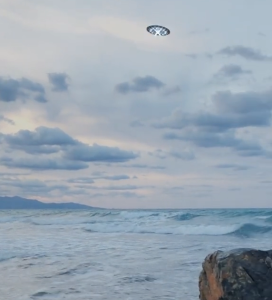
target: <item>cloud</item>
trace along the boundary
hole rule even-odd
[[[34,98],[34,100],[38,102],[43,103],[47,102],[46,98],[45,97],[45,92],[44,87],[40,84],[29,80],[25,78],[19,79],[21,80],[10,79],[6,79],[2,77],[0,77],[0,101],[7,102],[11,102],[15,101],[19,99],[28,99],[30,96],[29,91],[30,93],[34,93],[36,94]]]
[[[57,157],[46,159],[40,157],[16,159],[14,158],[4,157],[0,159],[0,163],[6,167],[35,169],[46,170],[50,169],[77,170],[89,168],[87,162],[110,162],[112,163],[125,162],[140,156],[130,151],[122,150],[116,147],[110,147],[94,144],[90,146],[79,141],[73,138],[58,128],[37,127],[35,131],[21,130],[14,134],[0,134],[0,143],[7,145],[10,152],[16,150],[22,151],[29,154],[45,154],[50,155],[56,153],[60,153],[62,157]]]
[[[147,153],[151,156],[152,156],[156,157],[160,159],[164,159],[168,156],[167,155],[163,150],[159,149],[156,150],[152,152]]]
[[[196,59],[198,56],[198,54],[192,53],[187,53],[189,54],[185,54],[185,56],[191,58],[192,59]]]
[[[44,94],[40,94],[36,96],[35,95],[34,100],[40,103],[46,103],[47,101],[47,100]]]
[[[211,60],[212,58],[213,60],[214,55],[210,53],[206,53],[205,52],[204,57]]]
[[[67,159],[79,161],[90,162],[99,162],[99,161],[115,163],[120,162],[125,162],[129,160],[137,158],[139,155],[134,153],[130,151],[126,151],[122,150],[117,147],[112,147],[102,146],[95,144],[92,146],[82,144],[72,147],[68,147],[63,156]]]
[[[200,111],[196,113],[185,113],[182,109],[178,109],[169,117],[163,119],[152,125],[157,128],[169,128],[179,130],[179,133],[169,132],[163,135],[164,139],[173,140],[189,141],[196,146],[205,148],[220,147],[230,148],[236,151],[241,156],[262,156],[267,158],[271,158],[271,152],[265,149],[257,142],[243,140],[237,137],[235,133],[236,129],[248,127],[265,127],[270,126],[271,122],[272,98],[272,90],[262,92],[253,92],[233,93],[229,91],[218,92],[213,95],[212,100],[212,106],[213,112],[204,111]]]
[[[53,87],[53,91],[59,92],[63,92],[68,90],[68,86],[67,79],[69,78],[67,74],[63,73],[48,73],[48,77],[49,81],[52,85]]]
[[[0,179],[0,185],[19,188],[28,192],[28,193],[37,192],[40,194],[45,193],[49,193],[52,191],[56,190],[65,191],[69,190],[69,187],[65,185],[49,185],[42,181],[34,179],[35,180],[29,180],[11,179],[13,180],[7,179]]]
[[[253,73],[249,70],[244,70],[241,66],[233,64],[229,64],[224,66],[214,75],[215,78],[222,79],[227,78],[234,79],[241,75],[245,74],[249,74]]]
[[[253,49],[252,48],[239,45],[236,46],[230,47],[226,47],[217,52],[219,53],[218,54],[226,55],[231,57],[232,56],[240,56],[248,60],[257,61],[270,61],[272,60],[272,56],[263,55],[260,51]]]
[[[53,184],[49,184],[43,181],[36,179],[31,179],[9,178],[0,178],[0,187],[1,191],[5,191],[6,194],[13,195],[19,194],[24,197],[35,196],[48,197],[46,198],[57,197],[68,196],[77,195],[77,196],[81,195],[85,195],[89,196],[86,190],[82,189],[75,189],[63,184],[57,184],[54,182]]]
[[[41,158],[37,158],[33,159],[28,157],[20,158],[0,157],[0,164],[9,168],[27,169],[44,171],[47,170],[77,170],[86,169],[89,167],[87,163],[82,162],[65,160],[57,158],[53,159]]]
[[[252,167],[242,165],[232,164],[219,164],[215,166],[216,168],[225,169],[231,169],[235,171],[242,171],[250,169]]]
[[[226,131],[233,128],[240,128],[254,126],[267,126],[270,124],[271,112],[269,111],[252,112],[244,115],[240,114],[224,114],[220,116],[219,114],[214,114],[206,112],[201,112],[193,114],[184,113],[184,112],[180,110],[176,110],[172,116],[164,119],[160,122],[153,123],[154,128],[161,128],[182,129],[193,126],[201,127],[203,132],[203,130],[208,131],[219,132]]]
[[[195,145],[199,147],[208,148],[221,147],[230,148],[237,151],[240,156],[261,156],[269,158],[269,153],[264,149],[256,142],[252,142],[241,140],[243,139],[236,138],[232,132],[217,133],[213,132],[207,132],[195,129],[197,130],[192,130],[185,132],[181,134],[171,133],[167,133],[163,135],[164,139],[171,140],[175,140],[188,141]]]
[[[116,198],[116,197],[120,198],[121,197],[126,199],[129,198],[144,198],[144,196],[143,195],[139,195],[136,193],[130,192],[126,191],[128,192],[118,192],[100,193],[90,194],[90,197],[93,198],[106,197],[107,199],[112,198]]]
[[[108,190],[133,190],[140,189],[140,187],[133,185],[124,185],[122,186],[111,186],[103,187],[103,189]]]
[[[213,95],[212,100],[217,112],[222,113],[229,113],[248,114],[252,114],[262,112],[262,113],[269,112],[268,117],[272,108],[272,90],[261,92],[255,92],[251,91],[247,92],[233,93],[229,91],[224,91],[218,92]]]
[[[0,142],[4,142],[13,150],[20,150],[32,154],[36,154],[40,153],[45,154],[49,154],[56,153],[61,151],[65,160],[88,162],[96,162],[100,161],[105,162],[125,162],[140,156],[130,151],[122,150],[116,147],[110,147],[94,144],[90,146],[74,139],[59,128],[50,128],[41,126],[35,129],[35,131],[21,130],[15,134],[0,134]]]
[[[117,181],[130,179],[131,178],[127,175],[122,175],[123,174],[119,175],[103,176],[83,177],[80,177],[72,179],[69,179],[68,182],[71,183],[89,184],[91,184],[95,182],[97,180],[104,180]]]
[[[169,154],[171,157],[182,160],[188,160],[186,161],[192,160],[196,157],[195,156],[193,152],[189,150],[185,150],[181,151],[170,151]]]
[[[140,189],[141,187],[133,185],[129,185],[115,186],[104,186],[98,187],[93,185],[86,187],[87,186],[83,186],[79,185],[81,186],[75,186],[78,188],[86,188],[96,190],[114,190],[112,191],[133,190]]]
[[[50,146],[59,145],[57,146],[71,145],[75,145],[79,143],[79,142],[71,137],[59,128],[51,128],[40,126],[35,129],[35,131],[21,130],[14,134],[8,134],[4,135],[4,139],[9,145],[13,147],[20,146],[40,146],[45,145]]]
[[[14,134],[0,134],[0,141],[5,142],[11,149],[16,150],[20,150],[30,154],[50,154],[59,152],[63,146],[71,145],[75,145],[80,143],[58,128],[49,128],[41,126],[35,129],[35,131],[21,130]]]
[[[130,168],[135,168],[144,169],[148,169],[163,170],[167,168],[163,166],[152,166],[145,164],[131,164],[129,165],[122,165],[119,167]]]
[[[235,187],[231,188],[228,188],[228,191],[237,192],[235,191],[239,191],[242,189],[240,188]]]
[[[116,85],[115,88],[116,91],[121,94],[127,94],[131,92],[139,93],[151,91],[149,90],[154,89],[159,89],[166,85],[165,84],[156,78],[148,75],[144,77],[137,77],[132,80],[132,83],[126,82],[121,83]]]
[[[145,125],[139,120],[133,120],[132,123],[131,121],[129,125],[132,127],[142,127]]]
[[[206,111],[202,111],[195,113],[186,113],[181,109],[176,109],[170,117],[167,117],[157,122],[153,122],[153,126],[156,128],[184,129],[190,127],[200,127],[202,131],[222,132],[231,129],[249,127],[254,126],[258,127],[269,126],[271,121],[272,99],[272,90],[262,92],[251,92],[233,93],[229,91],[223,91],[215,93],[212,97],[212,106],[216,111],[212,113]]]
[[[10,178],[19,176],[23,176],[26,175],[26,176],[31,174],[31,172],[0,172],[0,179],[6,178]]]
[[[102,187],[102,189],[112,191],[120,191],[133,190],[137,190],[141,188],[135,185],[126,184],[128,185],[126,185],[112,186]]]
[[[166,96],[168,96],[179,93],[181,92],[181,88],[178,86],[173,86],[175,87],[167,88],[163,91],[163,95]]]
[[[67,182],[71,183],[82,184],[92,184],[96,181],[93,180],[93,178],[87,177],[77,177],[79,178],[75,178],[67,180]]]
[[[25,152],[26,153],[34,155],[45,154],[52,154],[56,153],[60,151],[60,147],[56,146],[50,146],[44,145],[38,146],[32,145],[27,145],[23,146],[19,146],[13,147],[15,148],[10,147],[10,150],[14,151],[15,150],[20,150]]]
[[[100,179],[111,180],[116,181],[129,179],[131,178],[127,175],[122,175],[123,174],[119,175],[115,175],[107,176],[96,177],[96,179]]]
[[[259,183],[266,184],[272,185],[270,184],[272,184],[272,180],[261,180],[263,181],[259,181]]]
[[[0,115],[0,123],[2,121],[10,124],[11,125],[15,125],[15,122],[12,120],[3,116],[4,115]]]
[[[156,157],[160,159],[165,159],[168,157],[172,157],[177,159],[186,160],[191,160],[195,158],[195,156],[193,152],[189,150],[185,149],[186,150],[178,150],[180,151],[174,150],[168,151],[164,151],[160,149],[157,149],[157,150],[153,152],[149,152],[149,155]]]

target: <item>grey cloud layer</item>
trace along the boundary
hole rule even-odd
[[[70,179],[67,181],[70,183],[90,184],[91,184],[98,180],[99,180],[103,179],[101,180],[117,181],[130,179],[131,178],[127,175],[125,175],[121,174],[121,175],[101,176],[103,175],[97,176],[85,177],[81,177]]]
[[[250,166],[239,165],[235,164],[219,164],[215,166],[216,168],[223,169],[230,169],[236,171],[243,171],[247,170],[251,168]]]
[[[56,153],[60,151],[62,147],[70,145],[77,145],[79,142],[75,140],[71,137],[61,130],[57,128],[49,128],[40,126],[34,131],[25,130],[21,130],[15,134],[0,134],[0,141],[4,141],[11,149],[15,150],[15,149],[23,151],[30,154],[49,154]]]
[[[181,134],[171,133],[167,133],[162,136],[168,140],[175,140],[188,141],[199,147],[207,148],[220,147],[230,148],[237,151],[240,156],[262,156],[270,158],[271,154],[267,151],[260,145],[256,142],[245,141],[239,138],[237,138],[233,132],[222,133],[208,132],[204,132],[200,130],[191,130],[193,131],[188,131]]]
[[[222,78],[235,78],[241,75],[245,74],[249,74],[253,73],[249,70],[244,70],[241,66],[233,64],[229,64],[222,67],[214,76],[214,77],[219,79]]]
[[[142,92],[146,92],[152,89],[159,89],[166,85],[165,84],[156,78],[152,76],[148,75],[149,76],[141,77],[137,77],[132,80],[132,83],[128,82],[126,82],[120,83],[115,86],[115,89],[118,93],[123,94],[127,94],[131,92],[135,92],[138,93]]]
[[[10,167],[37,169],[45,170],[46,169],[63,169],[70,170],[83,169],[88,167],[87,162],[109,162],[113,163],[122,162],[126,162],[139,156],[131,151],[122,150],[116,147],[110,147],[94,144],[90,146],[70,137],[70,136],[58,128],[37,127],[35,131],[22,130],[15,134],[0,134],[0,142],[8,147],[10,151],[19,150],[29,154],[45,154],[49,155],[55,153],[59,153],[62,155],[51,159],[46,159],[39,157],[34,160],[29,158],[19,159],[14,159],[5,157],[0,160],[1,164]]]
[[[268,56],[263,54],[258,50],[256,50],[252,48],[239,45],[235,45],[237,46],[229,46],[224,48],[219,51],[218,50],[218,54],[226,55],[230,57],[233,56],[239,56],[244,58],[248,60],[257,61],[272,61],[272,56]]]
[[[75,145],[80,143],[74,139],[60,129],[58,128],[51,128],[40,126],[34,131],[25,130],[21,130],[15,134],[9,134],[3,135],[4,140],[11,146],[15,147],[18,146],[44,146],[42,145],[51,146],[56,146]]]
[[[0,115],[0,123],[2,121],[8,123],[12,125],[15,125],[15,122],[12,120],[3,116],[4,115]]]
[[[68,196],[77,195],[77,196],[81,195],[85,195],[88,193],[82,189],[76,189],[72,188],[67,185],[55,183],[49,184],[43,181],[36,179],[25,179],[23,180],[19,178],[2,178],[0,175],[0,187],[2,191],[6,190],[9,194],[12,190],[13,195],[15,188],[16,193],[20,193],[21,196],[27,196],[32,195],[35,197],[38,195],[42,196],[47,195],[46,196],[51,198],[52,194],[61,196],[65,195]]]
[[[192,160],[196,157],[195,156],[193,152],[189,150],[178,150],[164,151],[160,149],[157,149],[157,150],[153,152],[149,152],[149,155],[162,159],[167,159],[165,158],[171,157],[187,161]]]
[[[116,147],[112,147],[102,146],[95,144],[91,146],[83,144],[78,145],[74,147],[68,147],[64,154],[64,157],[71,160],[75,160],[87,162],[103,161],[104,162],[125,162],[135,158],[139,156],[130,151],[125,151],[120,149]]]
[[[27,99],[32,95],[30,94],[34,93],[34,100],[38,102],[43,103],[47,102],[47,100],[45,96],[45,92],[44,87],[40,84],[32,81],[25,78],[19,79],[21,80],[11,79],[6,79],[2,77],[0,77],[0,101],[7,102],[11,102],[15,101],[19,99]]]
[[[141,121],[136,119],[136,120],[131,121],[129,125],[132,127],[143,127],[144,125]]]
[[[67,79],[69,78],[67,74],[63,73],[49,73],[48,76],[49,81],[52,85],[53,87],[53,91],[59,92],[63,92],[68,90],[68,86]]]
[[[53,184],[55,185],[49,185],[42,181],[38,180],[21,180],[17,178],[15,179],[9,179],[1,178],[0,176],[0,185],[18,188],[22,190],[24,190],[28,192],[33,192],[41,194],[44,193],[49,193],[55,190],[65,191],[69,190],[69,187],[65,185]]]
[[[264,92],[251,92],[233,93],[229,91],[223,91],[215,93],[212,98],[212,102],[215,113],[206,112],[206,111],[195,113],[186,113],[181,109],[177,109],[170,117],[166,118],[161,121],[154,124],[154,127],[161,128],[181,129],[192,126],[200,127],[204,130],[219,132],[225,131],[234,128],[240,128],[252,126],[269,126],[271,121],[272,99],[272,89]]]
[[[114,191],[131,190],[135,190],[143,188],[143,187],[132,185],[113,186],[107,186],[99,187],[92,185],[87,186],[79,185],[75,187],[82,188],[86,188],[92,190],[110,190]]]
[[[218,92],[212,96],[212,100],[213,108],[215,112],[211,113],[202,111],[197,113],[185,113],[180,109],[176,110],[171,116],[160,121],[153,125],[157,128],[169,128],[179,130],[179,133],[171,132],[163,134],[164,138],[170,140],[179,140],[188,141],[197,146],[206,148],[213,147],[226,147],[231,148],[237,151],[240,156],[263,156],[271,159],[271,150],[266,150],[257,142],[249,141],[245,141],[235,136],[235,130],[239,128],[252,127],[260,127],[269,126],[271,122],[272,98],[272,90],[263,92],[255,92],[233,93],[229,91]]]
[[[19,158],[1,157],[0,160],[0,164],[9,168],[29,169],[34,170],[79,170],[88,168],[88,164],[81,162],[75,161],[71,161],[58,158],[53,159],[43,158],[36,158],[34,159],[29,157]]]
[[[164,96],[168,96],[179,93],[181,92],[181,88],[178,86],[173,86],[175,87],[170,87],[165,89],[163,93]]]

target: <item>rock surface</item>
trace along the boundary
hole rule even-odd
[[[251,249],[236,249],[228,252],[218,251],[207,256],[204,261],[202,266],[203,268],[199,278],[199,288],[200,294],[199,299],[204,300],[272,300],[272,250],[268,251],[263,251]]]

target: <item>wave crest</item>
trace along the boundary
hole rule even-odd
[[[258,234],[263,234],[268,233],[272,231],[272,227],[270,226],[260,226],[255,224],[249,223],[242,225],[234,231],[229,234],[232,235],[239,237],[250,237],[254,236]]]

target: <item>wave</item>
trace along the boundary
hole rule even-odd
[[[178,214],[174,216],[170,217],[173,219],[177,221],[184,221],[191,220],[200,216],[201,215],[189,213],[185,213],[183,214]]]
[[[118,224],[96,223],[83,229],[88,232],[111,233],[127,233],[150,234],[162,234],[185,235],[224,235],[233,232],[237,228],[233,225],[226,226],[210,225],[193,225],[171,226],[160,226],[160,227],[152,225],[146,224],[131,224],[127,223],[123,224],[122,223]]]
[[[268,217],[265,219],[266,224],[267,223],[272,223],[272,216]]]
[[[10,260],[16,258],[16,256],[14,255],[12,256],[0,256],[0,263]]]
[[[218,211],[214,210],[215,214],[218,213],[218,215],[225,217],[235,218],[242,217],[250,217],[263,218],[272,216],[272,209],[225,209],[223,210],[219,209]]]
[[[170,219],[174,221],[188,221],[200,217],[205,217],[209,219],[214,218],[218,218],[219,220],[237,218],[235,219],[244,218],[255,219],[272,221],[272,209],[262,209],[213,209],[191,210],[182,209],[178,210],[115,210],[75,211],[43,211],[31,212],[27,211],[21,212],[9,212],[9,215],[0,213],[0,223],[23,222],[31,222],[37,225],[46,225],[61,224],[66,225],[78,223],[83,223],[101,219],[105,220],[121,220],[125,221],[150,220],[155,220],[166,221]]]
[[[272,231],[272,226],[261,226],[249,223],[242,225],[234,231],[229,234],[232,235],[239,237],[251,237],[259,234],[263,234],[268,233]]]
[[[56,228],[69,228],[75,230],[85,230],[88,232],[111,233],[163,234],[184,235],[230,235],[240,237],[249,237],[260,234],[268,234],[272,232],[272,210],[257,209],[245,210],[215,210],[123,210],[79,211],[60,212],[60,211],[30,213],[25,212],[9,213],[11,215],[0,215],[0,224],[12,222],[12,225],[2,225],[6,228],[14,228],[14,222],[19,226],[48,226],[49,230]]]
[[[148,224],[135,224],[133,225],[128,223],[122,224],[123,223],[117,224],[98,223],[90,225],[88,228],[83,229],[88,232],[109,233],[124,233],[147,234],[161,234],[184,235],[199,235],[216,236],[220,236],[229,235],[239,237],[249,238],[257,235],[271,233],[272,231],[272,226],[261,226],[254,224],[248,223],[244,224],[228,225],[189,225],[156,227],[154,226],[148,226]]]
[[[161,218],[165,217],[168,212],[164,211],[158,212],[160,211],[152,210],[130,210],[132,211],[126,210],[122,210],[124,211],[119,211],[119,215],[125,219],[134,219],[153,218]]]

